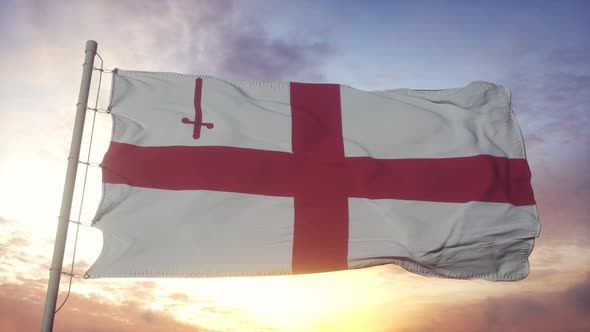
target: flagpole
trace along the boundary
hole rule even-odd
[[[86,43],[84,64],[78,100],[69,156],[60,212],[58,220],[58,225],[47,291],[42,324],[42,332],[52,332],[53,325],[61,275],[66,242],[76,178],[84,126],[95,56],[97,51],[97,42],[89,39]]]

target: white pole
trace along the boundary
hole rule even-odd
[[[89,39],[86,44],[85,57],[74,126],[71,143],[66,176],[64,187],[56,237],[47,291],[42,324],[42,332],[52,332],[57,299],[59,288],[68,229],[77,171],[84,126],[95,56],[97,51],[97,42]]]

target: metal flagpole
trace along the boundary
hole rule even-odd
[[[85,54],[85,58],[76,112],[75,121],[68,160],[68,164],[60,212],[58,220],[58,225],[47,291],[42,324],[42,332],[51,332],[53,328],[53,324],[62,268],[73,197],[76,177],[84,126],[95,56],[97,51],[97,42],[89,39],[86,44]]]

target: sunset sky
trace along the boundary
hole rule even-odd
[[[56,331],[578,331],[590,331],[590,1],[224,1],[138,1],[126,0],[92,1],[35,1],[1,0],[0,5],[0,241],[0,332],[39,331],[55,236],[86,41],[96,40],[105,68],[211,75],[231,79],[343,83],[362,90],[403,88],[434,89],[460,87],[479,79],[504,85],[512,89],[513,107],[524,135],[542,229],[530,259],[530,277],[517,282],[466,281],[421,277],[394,266],[304,276],[211,279],[74,279],[70,299],[55,318]],[[81,226],[74,272],[83,274],[101,250],[101,231]],[[100,169],[91,167],[80,221],[90,223],[100,198]],[[110,140],[110,116],[98,113],[90,161],[99,164]],[[110,75],[104,74],[98,107],[107,107]],[[65,266],[70,267],[76,228],[71,224]],[[77,219],[81,198],[79,185],[71,219]],[[68,288],[67,278],[62,279],[59,305]],[[95,96],[99,76],[95,74],[92,91]],[[93,117],[88,113],[86,135]],[[79,179],[83,180],[84,168],[79,168]],[[88,151],[88,134],[82,151]]]

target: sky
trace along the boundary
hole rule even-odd
[[[530,275],[519,282],[460,281],[418,276],[394,266],[303,276],[208,279],[73,279],[69,300],[56,316],[55,326],[58,331],[365,331],[590,331],[590,124],[590,1],[313,1],[147,1],[120,0],[98,1],[27,1],[5,0],[0,2],[0,239],[0,331],[39,331],[62,192],[86,41],[96,39],[105,68],[202,74],[232,79],[343,83],[364,90],[403,88],[436,89],[460,87],[478,79],[501,84],[511,89],[513,106],[524,136],[542,229],[530,259]],[[100,169],[90,166],[82,205],[81,187],[85,168],[80,166],[72,219],[90,222],[100,199]],[[111,125],[109,115],[97,114],[92,147],[88,153],[92,114],[88,114],[82,159],[99,164],[108,144]],[[84,226],[79,229],[74,272],[83,273],[101,251],[100,231]],[[96,71],[90,103],[105,108],[108,103],[110,74],[104,74],[100,91]],[[64,265],[71,268],[76,227],[71,225]],[[65,298],[69,280],[63,277],[58,304]]]

